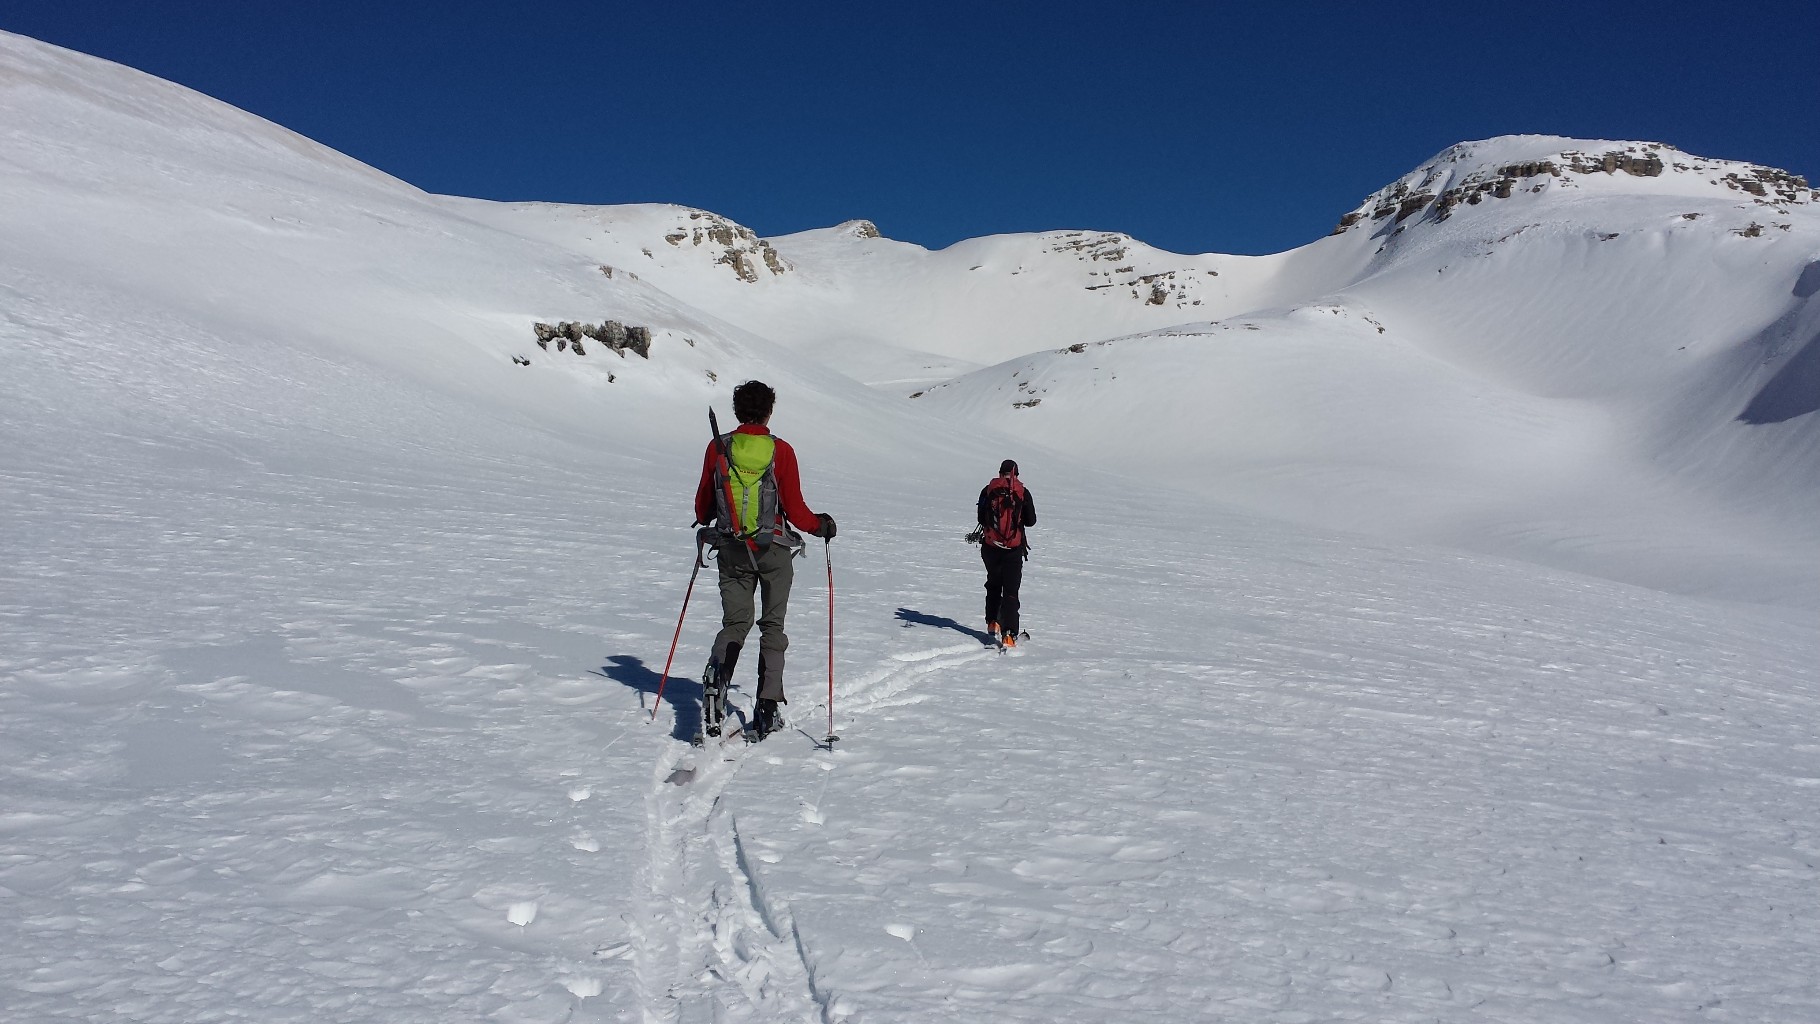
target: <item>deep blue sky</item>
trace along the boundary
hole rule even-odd
[[[868,217],[888,236],[936,247],[985,233],[1072,228],[1121,230],[1172,251],[1262,253],[1315,240],[1364,196],[1453,142],[1517,132],[1660,140],[1703,155],[1762,162],[1820,178],[1820,3],[1444,3],[922,2],[418,3],[5,0],[0,27],[134,66],[248,109],[431,191],[489,198],[595,203],[670,202],[711,209],[770,235]]]

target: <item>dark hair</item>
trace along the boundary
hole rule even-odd
[[[1007,459],[1002,462],[999,471],[1000,475],[1004,475],[1009,474],[1015,476],[1019,472],[1017,463],[1013,460]]]
[[[749,380],[736,387],[733,393],[733,408],[736,418],[743,424],[754,424],[762,422],[772,413],[775,402],[775,393],[768,385],[756,380]]]

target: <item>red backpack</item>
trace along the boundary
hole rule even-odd
[[[1023,522],[1024,486],[1015,478],[997,477],[987,486],[987,524],[984,529],[983,542],[1004,549],[1016,549],[1024,546]]]

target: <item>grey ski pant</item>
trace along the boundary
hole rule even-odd
[[[755,622],[755,596],[761,598],[762,610],[756,620],[761,632],[758,666],[759,682],[758,697],[784,703],[783,674],[788,639],[784,627],[793,576],[793,552],[784,544],[771,544],[757,553],[757,571],[743,544],[735,542],[718,544],[719,584],[723,612],[722,627],[713,645],[716,663],[729,666],[729,653],[734,660]]]

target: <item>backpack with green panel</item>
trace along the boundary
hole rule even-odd
[[[803,546],[802,540],[789,526],[780,509],[775,471],[776,439],[770,435],[733,432],[718,436],[718,454],[713,482],[716,502],[716,523],[725,537],[743,542],[752,550],[758,551],[774,543],[783,543],[794,550]]]

